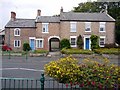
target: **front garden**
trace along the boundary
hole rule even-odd
[[[73,48],[68,49],[64,48],[61,50],[62,55],[63,54],[101,54],[99,55],[106,54],[110,54],[119,55],[120,53],[120,48],[102,48],[94,49],[93,51],[89,50],[78,49],[77,47],[77,49]]]
[[[109,63],[109,60],[106,58],[103,59],[102,62],[98,62],[90,59],[85,59],[81,62],[83,63],[79,63],[79,61],[71,56],[67,56],[69,57],[62,58],[56,61],[51,61],[50,63],[46,64],[44,68],[45,72],[46,75],[55,79],[59,82],[61,83],[65,83],[67,88],[68,87],[74,88],[75,87],[80,88],[84,87],[85,88],[101,88],[99,89],[106,88],[116,88],[120,87],[120,74],[119,76],[120,71],[120,67]]]

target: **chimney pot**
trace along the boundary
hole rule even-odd
[[[61,14],[63,11],[63,7],[61,7],[60,12]]]
[[[37,16],[41,16],[41,10],[38,10],[37,12]]]
[[[14,21],[16,20],[16,13],[15,12],[11,12],[11,20]]]

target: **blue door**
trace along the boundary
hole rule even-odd
[[[86,38],[86,44],[85,49],[89,49],[88,50],[90,49],[90,44],[89,46],[90,40],[89,38]]]
[[[35,50],[35,40],[34,39],[30,39],[30,46],[32,50]]]

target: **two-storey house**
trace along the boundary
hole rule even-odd
[[[5,27],[5,43],[10,46],[13,50],[22,50],[22,47],[24,42],[28,42],[29,43],[32,50],[41,49],[52,51],[54,50],[58,50],[60,46],[60,40],[63,40],[61,39],[66,38],[70,40],[71,47],[76,48],[77,46],[77,38],[80,34],[82,36],[84,43],[83,49],[91,49],[91,43],[90,36],[93,34],[99,36],[99,45],[100,47],[104,47],[105,44],[113,44],[115,41],[115,36],[114,32],[115,28],[115,21],[111,16],[104,12],[105,13],[87,13],[69,12],[63,12],[63,10],[61,7],[60,14],[61,15],[55,16],[41,16],[41,10],[38,10],[36,19],[24,19],[16,18],[16,14],[15,12],[11,12],[11,19],[7,24]]]

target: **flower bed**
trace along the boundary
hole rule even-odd
[[[119,77],[120,70],[119,72],[120,67],[116,66],[112,64],[112,65],[109,64],[109,60],[106,58],[100,63],[96,61],[88,59],[83,60],[83,62],[79,64],[78,60],[70,56],[69,57],[58,59],[60,60],[49,62],[51,63],[46,64],[44,68],[45,70],[45,74],[51,77],[56,79],[57,80],[62,83],[66,83],[66,87],[75,87],[75,86],[87,88],[114,88],[118,87],[118,83],[120,83],[120,77],[119,79],[120,75]]]

